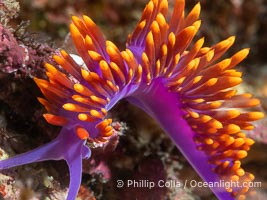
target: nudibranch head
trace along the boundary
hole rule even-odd
[[[173,12],[169,22],[167,22],[168,6],[167,0],[150,0],[146,7],[140,20],[134,31],[128,38],[126,50],[121,51],[110,41],[106,41],[99,29],[87,15],[80,18],[73,16],[70,31],[78,53],[84,63],[80,64],[69,54],[63,50],[53,57],[58,66],[54,66],[50,64],[45,64],[48,80],[35,78],[36,83],[43,93],[45,98],[38,99],[48,112],[44,117],[51,124],[63,127],[62,132],[56,140],[64,140],[63,144],[67,144],[76,148],[75,152],[60,153],[55,159],[65,159],[69,166],[71,174],[70,194],[67,199],[72,199],[77,193],[78,187],[72,180],[75,173],[81,176],[77,170],[72,168],[72,162],[77,162],[77,168],[81,170],[81,159],[89,157],[90,151],[86,146],[86,142],[102,145],[113,135],[112,120],[108,114],[109,110],[119,101],[124,98],[145,111],[153,117],[167,133],[204,180],[213,182],[221,180],[245,183],[253,181],[254,177],[251,173],[246,172],[241,166],[241,160],[246,157],[249,150],[254,141],[246,136],[243,131],[253,129],[252,121],[262,118],[264,114],[245,110],[259,104],[259,100],[254,98],[249,94],[238,94],[234,87],[242,82],[242,73],[234,69],[249,53],[249,49],[244,49],[238,52],[231,57],[218,61],[233,44],[235,39],[231,37],[211,47],[203,47],[204,39],[202,38],[193,43],[192,41],[200,26],[200,6],[199,2],[186,17],[184,13],[185,0],[176,0]],[[243,199],[253,193],[246,184],[241,187],[229,187],[225,190],[219,187],[211,188],[219,198],[228,199],[238,198]],[[11,166],[3,165],[0,168],[6,168]],[[48,151],[54,148],[48,145]],[[77,153],[81,154],[76,161]],[[43,159],[49,159],[50,154]],[[67,142],[65,137],[69,138]]]

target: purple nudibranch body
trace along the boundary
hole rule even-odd
[[[192,41],[200,26],[200,4],[197,4],[187,16],[184,15],[185,0],[176,0],[173,12],[169,22],[167,22],[168,0],[150,0],[146,7],[140,20],[134,31],[128,38],[126,50],[120,51],[111,41],[106,41],[98,28],[90,18],[86,16],[79,18],[74,16],[70,29],[72,37],[78,52],[84,63],[85,67],[78,62],[69,54],[62,50],[60,56],[56,55],[52,57],[59,66],[45,65],[48,80],[35,78],[36,83],[42,92],[45,98],[37,98],[49,113],[43,115],[47,121],[54,125],[63,126],[60,134],[49,143],[36,149],[0,162],[0,170],[25,164],[47,160],[66,160],[70,173],[69,193],[66,200],[74,200],[78,193],[82,174],[82,159],[90,159],[91,152],[87,143],[102,144],[108,142],[113,133],[112,121],[107,114],[116,103],[124,98],[149,114],[157,121],[204,180],[208,182],[226,181],[251,182],[255,178],[252,174],[245,171],[241,166],[241,162],[254,142],[242,131],[254,129],[251,121],[258,120],[264,116],[261,112],[246,111],[246,109],[258,105],[259,101],[248,94],[237,94],[236,90],[232,88],[242,82],[241,73],[234,69],[247,55],[250,50],[244,49],[238,52],[231,57],[218,61],[235,41],[233,36],[210,47],[203,47],[205,39],[201,38],[194,43]],[[244,186],[239,188],[234,187],[230,188],[217,187],[211,188],[216,196],[220,199],[244,199],[256,194],[249,188]]]

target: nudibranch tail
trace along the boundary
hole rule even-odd
[[[184,12],[185,0],[176,0],[171,18],[167,21],[168,9],[168,0],[150,0],[146,7],[140,20],[132,34],[128,37],[126,50],[121,51],[110,41],[106,41],[96,24],[87,16],[80,18],[73,16],[70,30],[73,41],[82,60],[82,63],[63,50],[53,57],[58,66],[45,64],[48,80],[34,79],[45,98],[37,98],[48,112],[44,117],[48,123],[63,127],[62,131],[56,139],[47,145],[33,152],[34,158],[28,162],[39,161],[37,155],[42,151],[47,151],[44,155],[50,155],[44,159],[51,157],[54,151],[57,159],[65,159],[70,169],[70,193],[68,199],[74,199],[78,191],[78,183],[81,179],[81,159],[89,157],[90,151],[86,146],[86,142],[101,146],[108,141],[113,134],[112,120],[108,112],[117,102],[124,98],[149,114],[158,122],[204,180],[208,182],[231,181],[242,185],[218,186],[211,188],[217,197],[223,199],[242,199],[253,194],[247,183],[254,181],[254,176],[244,170],[241,166],[241,160],[246,157],[249,150],[254,141],[246,136],[244,131],[253,129],[253,121],[263,118],[263,113],[247,110],[261,103],[249,94],[238,94],[234,87],[242,82],[242,73],[233,68],[248,56],[249,50],[244,48],[229,58],[219,60],[233,44],[236,37],[230,37],[210,47],[204,47],[204,37],[192,42],[200,27],[200,3],[196,4],[186,17]],[[0,162],[0,169],[14,166],[7,160]],[[54,147],[55,143],[64,148]],[[16,165],[25,164],[22,160]],[[24,158],[27,153],[17,159]],[[70,148],[65,148],[66,143]]]

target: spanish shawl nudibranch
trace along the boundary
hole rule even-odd
[[[168,24],[166,20],[168,12],[168,0],[150,0],[145,9],[141,19],[134,31],[128,38],[126,50],[121,51],[110,41],[106,41],[98,28],[88,16],[78,17],[72,17],[73,22],[70,26],[70,31],[77,50],[86,67],[82,67],[69,54],[62,50],[60,56],[55,55],[54,60],[60,66],[45,65],[47,72],[48,81],[36,78],[34,79],[45,97],[37,99],[45,106],[48,113],[43,115],[50,124],[62,126],[62,130],[56,139],[45,145],[31,151],[0,162],[0,169],[4,169],[33,162],[64,159],[68,165],[70,173],[68,200],[74,200],[78,192],[81,181],[82,169],[82,159],[89,159],[91,152],[87,143],[103,144],[109,140],[113,133],[112,121],[106,113],[119,101],[124,98],[133,104],[142,109],[154,118],[169,135],[180,150],[203,179],[208,182],[223,181],[233,181],[241,183],[253,181],[254,177],[251,173],[245,172],[241,165],[241,160],[246,157],[247,153],[254,141],[246,136],[243,130],[250,130],[254,128],[250,122],[262,118],[263,114],[259,112],[244,111],[245,109],[258,105],[259,101],[248,94],[238,94],[232,87],[242,83],[241,73],[233,68],[248,55],[249,49],[243,49],[229,58],[217,61],[234,44],[234,37],[230,37],[211,47],[203,47],[204,39],[202,38],[191,44],[201,24],[199,19],[200,7],[199,2],[186,17],[184,14],[185,0],[176,0],[173,13]],[[243,187],[221,188],[211,188],[219,199],[243,199],[255,193],[249,189],[248,184],[241,184]]]

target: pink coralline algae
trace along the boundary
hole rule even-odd
[[[0,25],[0,71],[7,73],[13,73],[31,77],[35,75],[42,74],[44,70],[38,66],[42,66],[44,62],[52,61],[50,54],[55,51],[46,43],[40,43],[34,40],[32,35],[26,32],[27,23],[22,22],[20,26],[15,30],[1,24]]]
[[[63,127],[60,134],[49,143],[36,149],[0,162],[0,170],[29,163],[47,160],[65,160],[69,168],[70,176],[69,191],[67,200],[74,200],[77,195],[80,186],[82,173],[82,159],[88,159],[91,155],[90,147],[100,147],[108,142],[114,133],[112,122],[109,112],[118,101],[125,99],[134,105],[140,108],[154,118],[165,131],[203,179],[208,182],[230,181],[242,183],[248,183],[254,181],[254,175],[244,170],[241,166],[241,160],[246,157],[249,150],[254,141],[246,136],[243,130],[250,130],[254,128],[250,121],[258,120],[263,117],[263,113],[259,112],[246,111],[246,109],[259,105],[259,100],[253,98],[251,94],[238,94],[234,87],[242,82],[242,73],[233,68],[248,56],[249,50],[245,49],[239,51],[229,58],[219,60],[234,43],[235,37],[230,37],[210,47],[203,46],[205,38],[200,38],[195,42],[191,42],[199,29],[201,23],[199,19],[200,9],[199,2],[186,16],[184,12],[185,0],[176,0],[173,12],[168,23],[168,0],[151,0],[145,8],[142,16],[134,31],[128,38],[125,50],[121,51],[110,41],[106,41],[96,24],[87,16],[80,18],[73,16],[70,28],[71,35],[80,56],[84,64],[80,65],[70,54],[63,50],[52,58],[59,65],[55,66],[49,64],[45,65],[48,80],[34,79],[45,98],[37,98],[48,112],[44,117],[51,124]],[[211,187],[214,194],[221,199],[244,199],[256,194],[247,186],[250,184],[242,184],[242,187]]]
[[[17,71],[17,70],[23,66],[23,62],[26,58],[26,53],[24,48],[18,44],[12,33],[7,29],[5,28],[0,24],[0,44],[1,42],[0,49],[0,68],[3,72],[10,73]]]

